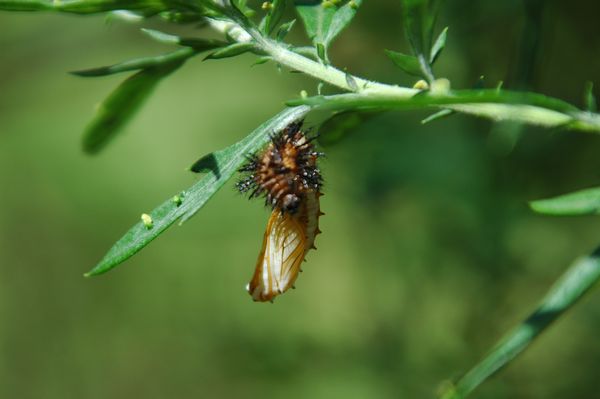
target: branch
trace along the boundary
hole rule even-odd
[[[213,29],[228,35],[233,39],[239,42],[246,42],[254,40],[258,49],[270,57],[276,62],[293,70],[302,72],[319,80],[348,91],[356,91],[356,86],[362,94],[374,92],[383,93],[409,98],[420,91],[414,89],[379,83],[348,74],[330,65],[323,64],[293,51],[285,44],[266,37],[253,27],[242,25],[231,21],[227,22],[220,20],[209,19],[209,23]],[[348,83],[353,80],[356,85]]]
[[[535,93],[519,92],[495,89],[450,91],[448,79],[435,80],[427,91],[376,82],[351,75],[332,66],[321,63],[293,51],[288,45],[266,37],[253,27],[241,23],[219,21],[210,23],[214,28],[223,32],[237,32],[237,35],[230,35],[235,41],[254,41],[259,51],[269,56],[276,62],[293,70],[298,71],[346,91],[354,93],[329,96],[321,96],[291,101],[287,105],[307,105],[339,111],[357,109],[381,110],[398,108],[405,109],[420,109],[430,107],[446,109],[499,121],[509,120],[527,124],[548,127],[561,127],[576,130],[600,133],[600,114],[580,110],[576,107],[561,100]]]
[[[548,127],[562,127],[575,130],[594,132],[600,133],[600,114],[582,111],[566,102],[553,98],[534,93],[490,90],[461,90],[453,91],[449,90],[441,93],[429,91],[423,91],[408,98],[392,94],[373,92],[366,92],[325,96],[319,96],[289,101],[288,105],[292,106],[301,105],[308,105],[314,108],[327,109],[337,111],[352,110],[420,109],[429,107],[447,109],[490,119],[497,121],[509,120],[527,124]]]

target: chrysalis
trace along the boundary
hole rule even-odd
[[[321,215],[319,201],[322,179],[317,164],[317,159],[321,154],[315,151],[314,146],[301,130],[301,121],[290,125],[272,138],[271,142],[262,153],[249,157],[249,162],[239,170],[249,174],[237,183],[237,187],[243,193],[250,192],[250,198],[265,196],[266,204],[273,209],[267,224],[261,251],[258,258],[255,271],[247,289],[255,301],[272,301],[274,297],[292,287],[300,271],[300,267],[309,249],[314,248],[314,239],[319,232],[318,219]]]

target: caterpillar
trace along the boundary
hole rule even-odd
[[[264,197],[266,205],[272,209],[265,231],[261,248],[253,276],[246,288],[255,301],[270,301],[293,286],[301,269],[301,264],[309,250],[315,248],[314,243],[316,235],[320,233],[318,222],[321,215],[320,204],[322,177],[316,162],[322,153],[316,151],[313,142],[315,138],[308,138],[302,130],[302,120],[291,124],[271,137],[271,141],[262,152],[248,156],[248,161],[238,170],[245,175],[236,184],[237,189],[242,193],[248,194],[249,198]]]

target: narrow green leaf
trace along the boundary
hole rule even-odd
[[[48,0],[0,0],[0,10],[21,11],[51,11],[81,14],[93,14],[121,10],[132,11],[139,12],[146,16],[151,16],[164,11],[171,11],[179,7],[188,8],[187,6],[179,2],[171,0],[64,0],[60,1]],[[195,15],[220,16],[220,8],[210,0],[198,0],[194,7]]]
[[[551,325],[556,319],[574,306],[600,279],[600,246],[590,255],[574,262],[570,267],[550,289],[536,310],[524,321],[500,340],[487,356],[447,389],[441,396],[442,399],[462,399],[468,396],[471,392],[497,372],[511,362],[534,342],[537,337]]]
[[[286,6],[286,0],[273,0],[272,2],[263,4],[269,4],[269,7],[265,16],[261,22],[259,28],[261,32],[268,36],[272,33],[274,29],[280,21]]]
[[[53,6],[50,1],[40,0],[0,0],[0,10],[13,11],[46,11],[53,10]]]
[[[331,1],[309,0],[295,0],[296,10],[303,22],[306,32],[308,36],[314,44],[321,43],[326,51],[331,43],[339,34],[352,20],[363,0],[355,0],[349,1],[339,7]]]
[[[84,150],[89,153],[95,153],[107,144],[133,116],[159,82],[182,65],[183,61],[180,61],[158,67],[145,69],[128,78],[115,89],[99,106],[95,116],[87,128],[84,136],[83,145]]]
[[[398,52],[393,51],[389,50],[385,50],[386,55],[394,62],[394,64],[408,74],[420,77],[425,77],[421,69],[419,62],[416,57]]]
[[[418,61],[423,74],[430,83],[434,78],[430,65],[430,61],[432,45],[433,29],[437,15],[437,11],[439,0],[402,0],[403,20],[406,35],[409,42]]]
[[[160,31],[146,28],[141,28],[141,31],[148,36],[153,39],[160,43],[167,44],[172,44],[179,45],[181,40],[180,36],[165,33]]]
[[[236,8],[248,18],[250,18],[254,16],[256,12],[252,8],[247,5],[247,0],[236,0],[232,2]]]
[[[220,40],[197,38],[182,37],[151,29],[142,28],[141,31],[156,41],[166,44],[174,44],[193,48],[197,52],[201,52],[227,46],[227,42]]]
[[[82,14],[86,14],[103,12],[122,9],[125,10],[135,10],[147,12],[152,11],[157,12],[168,9],[168,3],[160,0],[77,0],[69,1],[54,2],[55,8],[61,11]]]
[[[147,57],[135,59],[112,65],[89,69],[70,72],[71,74],[84,77],[95,77],[130,71],[145,69],[157,68],[175,63],[182,62],[198,53],[198,52],[191,48],[183,48],[173,52],[153,57]]]
[[[184,61],[202,52],[226,46],[226,42],[216,40],[196,38],[184,38],[149,29],[142,29],[143,32],[155,40],[165,44],[172,44],[181,45],[187,47],[175,51],[157,56],[140,58],[127,61],[115,65],[70,72],[74,75],[88,77],[103,76],[122,72],[152,68],[168,65]]]
[[[585,86],[584,95],[584,103],[586,110],[590,111],[591,112],[596,112],[597,110],[597,104],[596,99],[593,93],[593,82],[587,82]]]
[[[451,110],[447,109],[443,109],[427,117],[421,121],[421,124],[426,124],[439,119],[455,114],[455,112]]]
[[[255,28],[254,24],[249,18],[254,14],[253,10],[246,6],[246,0],[200,0],[209,2],[215,9],[215,12],[220,13],[227,18],[232,20],[243,27],[250,28]]]
[[[160,17],[166,21],[181,24],[197,23],[199,27],[206,24],[205,16],[210,16],[211,12],[207,12],[203,15],[193,11],[183,11],[173,10],[171,11],[164,11],[160,13]]]
[[[204,158],[205,162],[200,169],[213,171],[203,176],[188,190],[170,198],[152,211],[148,213],[152,221],[152,226],[149,230],[141,220],[137,223],[118,241],[112,247],[104,257],[86,276],[98,275],[108,271],[134,255],[162,233],[176,221],[180,219],[184,221],[191,217],[206,204],[209,199],[215,194],[246,160],[245,156],[256,151],[264,146],[270,140],[270,135],[282,129],[292,122],[303,118],[309,111],[310,107],[295,107],[284,110],[268,121],[264,123],[242,140],[222,150],[215,152]]]
[[[441,53],[445,46],[447,35],[448,27],[447,28],[446,26],[437,38],[432,47],[429,61],[431,65],[433,65]]]
[[[429,56],[431,52],[433,32],[435,22],[437,15],[439,0],[401,0],[403,12],[402,14],[406,35],[416,56],[421,54],[426,55],[426,59],[429,60]]]
[[[209,54],[204,60],[215,59],[220,59],[232,57],[251,51],[255,49],[254,43],[242,42],[244,43],[235,43],[225,47],[219,49]]]
[[[159,0],[75,0],[69,1],[53,2],[54,9],[58,11],[80,14],[90,14],[116,10],[121,10],[140,11],[149,14],[157,13],[169,9],[167,3]]]
[[[325,64],[328,64],[328,61],[325,46],[324,47],[323,43],[316,43],[315,45],[317,53],[318,58]]]
[[[295,19],[281,25],[278,31],[276,36],[278,41],[283,41],[284,39],[291,30],[295,24],[296,20]]]
[[[145,17],[143,13],[130,11],[126,10],[116,10],[108,13],[106,17],[106,21],[109,22],[116,21],[116,20],[128,23],[135,24],[139,23],[143,21]]]
[[[600,188],[590,188],[547,199],[533,201],[529,203],[530,207],[536,212],[544,214],[555,215],[587,215],[600,213]]]
[[[250,66],[255,66],[264,64],[272,60],[272,57],[268,56],[261,56],[263,57],[258,57],[254,63]]]
[[[326,36],[324,34],[324,42],[328,48],[331,43],[339,34],[343,30],[350,24],[362,2],[362,0],[352,0],[347,2],[336,10],[328,27]]]

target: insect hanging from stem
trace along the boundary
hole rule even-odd
[[[320,233],[318,222],[321,215],[320,204],[322,181],[321,173],[317,165],[318,158],[324,154],[315,151],[314,138],[308,138],[302,130],[302,120],[291,124],[273,136],[267,147],[262,152],[248,156],[248,162],[238,170],[246,175],[236,185],[240,192],[249,194],[249,198],[264,197],[266,205],[272,208],[264,236],[253,277],[246,288],[255,301],[273,301],[274,297],[287,291],[294,283],[301,269],[301,264],[309,250],[315,248],[314,243],[316,235]]]

